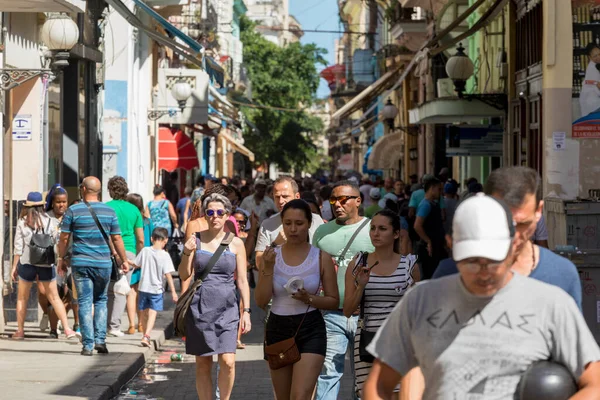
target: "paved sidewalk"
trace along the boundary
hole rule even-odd
[[[120,388],[136,375],[153,353],[171,334],[173,304],[168,292],[165,296],[165,311],[159,314],[151,337],[154,342],[154,347],[146,348],[140,346],[141,333],[119,337],[107,337],[107,344],[110,354],[100,355],[95,353],[93,357],[80,356],[81,345],[77,339],[66,340],[62,334],[59,340],[49,339],[47,333],[40,332],[36,324],[26,327],[26,339],[22,341],[13,341],[5,335],[0,338],[0,398],[14,399],[65,400],[85,399],[90,400],[107,400],[118,394]],[[16,328],[16,323],[8,325],[6,333],[11,335]],[[128,319],[124,314],[122,330],[128,329]]]

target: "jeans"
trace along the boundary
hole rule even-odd
[[[354,359],[353,355],[354,347],[354,339],[357,326],[358,316],[353,316],[347,319],[341,311],[323,311],[323,316],[325,321],[327,333],[327,351],[322,372],[318,379],[316,395],[315,400],[337,400],[340,389],[340,381],[344,372],[345,357],[350,348],[351,374],[354,380]]]
[[[79,267],[73,267],[73,276],[78,295],[80,326],[82,337],[82,341],[84,350],[93,350],[95,344],[104,344],[106,339],[107,319],[107,293],[110,280],[111,268]],[[92,303],[94,307],[92,311]]]

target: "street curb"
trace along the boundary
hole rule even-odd
[[[151,338],[152,346],[146,349],[137,356],[133,362],[130,362],[118,376],[115,382],[106,387],[106,389],[96,397],[88,397],[89,400],[110,400],[119,395],[122,388],[134,378],[145,365],[155,352],[158,351],[164,342],[173,336],[173,323],[172,321],[158,332],[153,332],[152,336],[156,335],[156,338]]]

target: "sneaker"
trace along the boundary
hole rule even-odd
[[[88,350],[84,349],[81,351],[81,355],[88,356],[93,356],[93,352],[92,350]]]
[[[58,332],[55,330],[51,330],[49,334],[49,338],[54,339],[58,339]]]
[[[108,354],[109,352],[106,346],[106,344],[96,344],[94,348],[99,354]]]
[[[144,347],[151,347],[150,336],[146,335],[144,335],[140,343]]]
[[[77,337],[77,333],[73,330],[69,329],[67,329],[64,331],[64,335],[65,333],[67,339],[71,339]]]
[[[125,335],[122,331],[114,329],[110,329],[112,330],[109,330],[108,335],[109,336],[117,337],[121,337]]]
[[[49,318],[47,314],[43,314],[39,324],[39,328],[41,332],[46,332],[44,331],[48,330],[49,324]]]
[[[80,333],[80,325],[78,324],[74,324],[73,326],[73,330],[77,333]]]

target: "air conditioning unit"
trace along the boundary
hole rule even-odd
[[[437,90],[438,98],[452,97],[456,97],[456,93],[454,89],[454,85],[451,79],[449,78],[446,78],[442,79],[438,79],[437,82]]]

